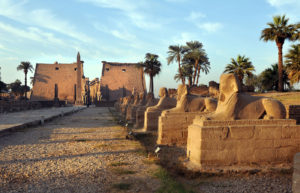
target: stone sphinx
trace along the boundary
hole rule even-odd
[[[177,103],[175,108],[171,109],[166,111],[166,113],[171,112],[199,112],[208,111],[210,112],[215,111],[215,110],[217,106],[217,100],[216,100],[212,98],[199,96],[200,95],[193,95],[189,93],[189,90],[187,86],[185,85],[179,85],[178,88]]]
[[[196,117],[188,128],[187,149],[187,156],[190,160],[187,165],[194,168],[198,168],[203,171],[214,168],[222,169],[229,167],[238,166],[238,168],[261,167],[269,166],[274,168],[277,163],[282,168],[282,164],[291,163],[294,154],[300,151],[300,126],[296,124],[296,120],[290,119],[286,119],[286,111],[284,106],[278,101],[271,98],[252,96],[242,92],[241,86],[236,75],[232,74],[222,74],[220,80],[220,91],[218,105],[216,111],[208,115],[200,115]]]
[[[153,131],[157,130],[158,126],[158,118],[161,114],[162,111],[168,109],[172,108],[176,106],[176,99],[172,98],[169,97],[167,89],[165,87],[161,87],[163,88],[160,88],[159,93],[160,99],[156,106],[149,107],[147,108],[144,115],[144,131]]]
[[[117,110],[115,111],[120,111],[121,109],[120,110],[122,103],[123,105],[123,101],[124,97],[119,98],[116,102],[115,101],[114,108]]]
[[[213,114],[207,117],[207,119],[216,120],[225,120],[248,119],[282,119],[286,118],[286,112],[285,108],[281,102],[277,100],[271,98],[255,96],[250,95],[242,92],[242,88],[240,82],[235,74],[222,74],[220,80],[220,91],[217,109]]]
[[[129,111],[132,111],[128,109],[130,109],[134,106],[136,106],[139,102],[139,94],[135,92],[134,91],[132,96],[131,94],[130,101],[126,107],[125,111],[123,113],[124,116],[127,121],[127,115]]]
[[[203,97],[200,95],[194,95],[189,93],[189,88],[185,85],[179,85],[177,90],[178,94],[177,97],[177,102],[176,107],[162,112],[159,118],[158,132],[158,136],[157,143],[167,145],[186,145],[187,137],[187,128],[192,122],[196,115],[203,114],[203,115],[212,112],[216,109],[217,105],[217,100],[212,98],[207,97]]]
[[[144,125],[144,118],[145,112],[148,107],[155,106],[158,102],[158,100],[154,98],[154,97],[153,93],[148,93],[146,97],[146,105],[137,107],[136,114],[136,123],[134,127],[136,129],[142,128]]]
[[[136,115],[136,111],[138,107],[143,106],[145,105],[147,101],[146,100],[146,96],[145,92],[141,92],[140,94],[139,92],[138,98],[132,105],[128,106],[126,116],[126,120],[130,121],[131,123],[135,123]]]

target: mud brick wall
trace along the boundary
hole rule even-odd
[[[192,163],[201,167],[210,166],[224,166],[237,165],[246,166],[254,164],[264,165],[282,163],[291,163],[296,152],[300,152],[300,126],[296,124],[296,120],[247,120],[225,121],[201,121],[198,116],[188,129],[187,155]]]
[[[187,145],[188,126],[193,123],[193,118],[194,120],[195,116],[200,114],[204,115],[206,113],[192,112],[182,112],[178,113],[172,112],[168,113],[164,111],[159,118],[158,125],[158,135],[157,144],[168,145]]]

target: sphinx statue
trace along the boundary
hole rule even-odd
[[[127,108],[126,119],[127,120],[133,123],[135,123],[136,115],[136,111],[139,106],[143,106],[145,105],[147,101],[146,100],[146,96],[145,92],[141,92],[140,94],[139,92],[138,98],[134,103]]]
[[[161,114],[162,111],[168,109],[172,108],[176,106],[176,100],[175,98],[171,98],[169,97],[167,89],[165,87],[161,87],[159,91],[159,95],[160,99],[156,106],[148,107],[146,111],[145,110],[144,126],[144,130],[146,131],[157,130],[158,126],[158,118]]]
[[[189,88],[185,85],[179,85],[178,87],[177,102],[176,107],[172,109],[166,111],[166,113],[175,112],[210,112],[215,111],[215,110],[217,106],[217,100],[212,98],[199,96],[200,95],[193,95],[189,93]]]
[[[137,107],[136,114],[136,122],[135,120],[136,124],[134,126],[135,129],[142,128],[144,125],[144,118],[145,112],[148,107],[154,106],[158,103],[158,99],[155,99],[153,93],[148,93],[146,97],[146,104],[142,106],[142,105]]]
[[[220,90],[218,104],[216,111],[211,115],[203,117],[203,119],[214,120],[226,120],[249,119],[286,119],[286,112],[285,108],[281,102],[277,100],[270,98],[258,96],[252,96],[246,93],[243,93],[241,85],[236,75],[234,74],[222,74],[220,80]]]

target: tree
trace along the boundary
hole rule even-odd
[[[23,94],[30,90],[31,89],[27,86],[22,86],[22,85],[21,81],[17,79],[16,81],[8,85],[8,87],[15,96],[20,96],[25,95]]]
[[[2,93],[4,91],[8,91],[7,84],[3,83],[5,82],[0,81],[0,93]]]
[[[266,42],[269,41],[275,41],[278,49],[278,77],[279,75],[278,88],[281,93],[283,90],[283,67],[282,50],[285,40],[289,40],[294,41],[298,38],[299,38],[299,33],[300,25],[298,24],[292,25],[294,24],[288,24],[289,19],[285,17],[285,15],[281,16],[274,16],[273,19],[273,24],[272,22],[266,23],[269,27],[262,30],[261,37],[259,38]]]
[[[243,80],[245,75],[246,75],[249,77],[253,76],[253,73],[251,72],[255,71],[254,67],[251,62],[250,59],[244,56],[238,55],[236,59],[232,58],[231,59],[231,63],[227,64],[227,65],[225,68],[224,73],[235,73],[238,77],[239,80],[241,84],[243,84]]]
[[[285,55],[286,61],[285,59],[286,68],[288,75],[289,80],[290,78],[290,82],[292,85],[300,81],[300,44],[296,44],[298,45],[292,45],[288,52],[289,53]]]
[[[190,59],[188,60],[194,61],[194,70],[192,80],[192,84],[195,84],[196,78],[197,78],[196,86],[198,84],[198,80],[200,75],[200,71],[205,72],[206,74],[208,73],[210,68],[210,64],[208,60],[208,58],[203,47],[202,43],[201,43],[198,41],[191,41],[186,43],[186,53],[184,57],[186,59]]]
[[[17,70],[23,70],[23,71],[25,75],[25,88],[27,88],[27,75],[28,71],[31,71],[32,72],[34,68],[33,67],[30,62],[27,61],[27,62],[22,61],[21,63],[17,68]],[[25,97],[27,100],[27,92],[25,92]]]
[[[170,45],[169,48],[167,61],[168,65],[171,63],[176,62],[174,61],[178,62],[178,69],[180,76],[181,77],[183,77],[181,69],[181,61],[183,57],[183,56],[186,51],[185,47],[177,45]],[[182,84],[185,84],[185,79],[183,78],[180,79],[182,80]]]
[[[259,76],[259,78],[261,82],[262,87],[261,90],[264,91],[279,90],[279,86],[278,81],[279,83],[278,68],[278,64],[274,64],[270,66],[272,67],[270,68],[268,68],[263,71]],[[283,81],[284,85],[287,85],[290,89],[290,85],[289,81],[288,76],[285,70],[283,70]]]
[[[154,88],[153,81],[153,77],[160,73],[161,69],[161,64],[159,60],[158,62],[158,58],[159,56],[154,54],[148,53],[145,56],[145,61],[139,63],[139,66],[144,67],[144,72],[149,75],[150,79],[150,83],[149,92],[151,93],[155,93],[153,92]]]

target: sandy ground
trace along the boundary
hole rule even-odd
[[[39,192],[43,193],[50,192],[119,192],[154,192],[160,185],[160,181],[153,176],[153,173],[159,166],[145,162],[145,151],[138,141],[125,140],[126,131],[114,122],[108,108],[89,108],[73,115],[57,119],[43,126],[25,129],[19,131],[12,134],[0,137],[0,192]]]

